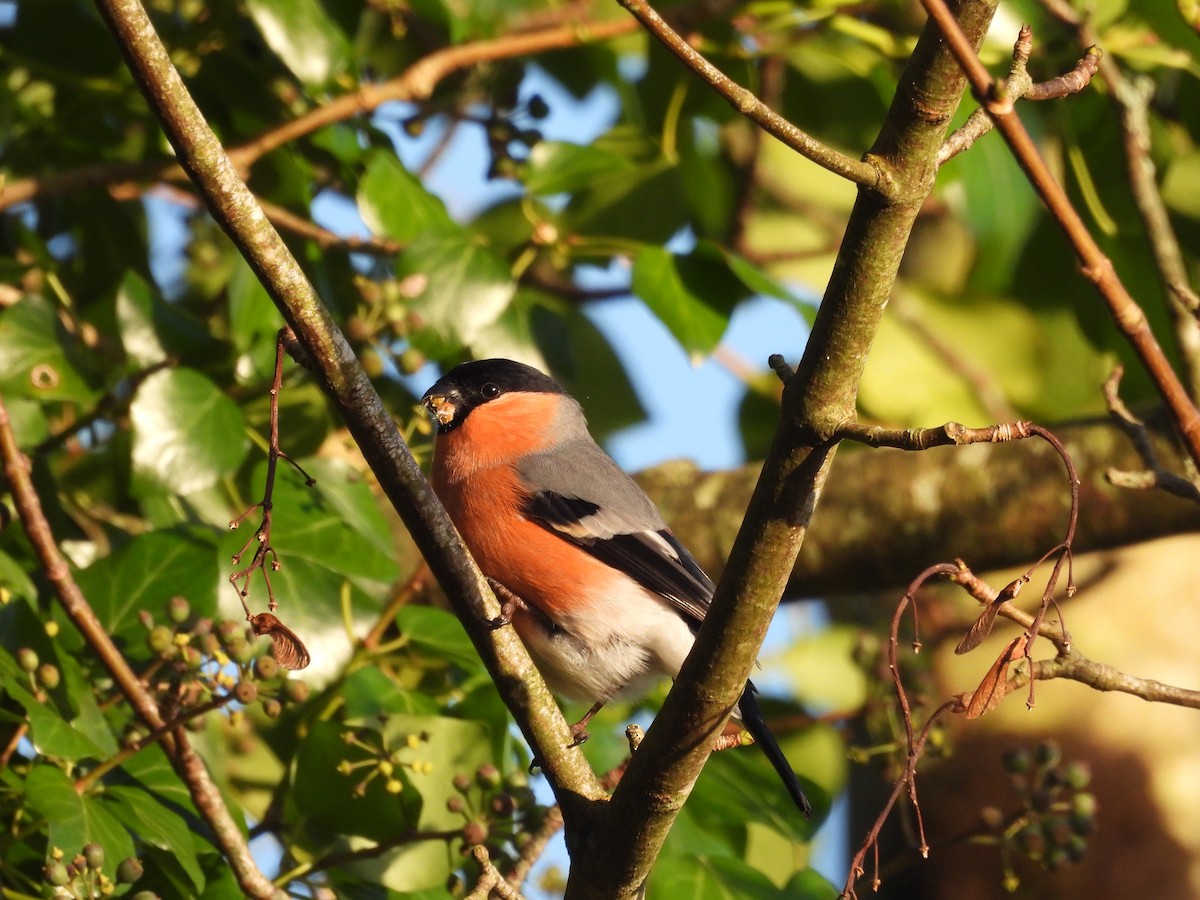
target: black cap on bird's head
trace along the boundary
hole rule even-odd
[[[532,367],[512,360],[498,358],[463,363],[450,370],[429,388],[422,398],[422,402],[438,421],[438,434],[445,434],[461,424],[474,409],[505,394],[517,392],[565,394],[565,390],[554,379]]]

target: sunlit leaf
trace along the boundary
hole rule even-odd
[[[179,494],[187,494],[209,486],[236,468],[244,457],[248,443],[244,434],[241,414],[237,406],[208,379],[198,372],[186,369],[159,371],[142,382],[130,408],[133,431],[133,464],[138,474]]]
[[[37,698],[18,683],[14,676],[3,679],[4,687],[9,696],[24,707],[34,745],[41,754],[72,762],[84,759],[102,760],[106,755],[95,743],[62,718],[53,708]]]
[[[347,37],[325,11],[319,0],[247,0],[247,8],[267,43],[300,80],[313,87],[324,87],[335,77],[349,68],[351,57],[351,45]]]
[[[449,215],[443,202],[435,196],[390,153],[377,152],[370,156],[358,188],[357,201],[362,218],[374,233],[403,242],[409,242],[423,235],[451,236],[461,230]]]
[[[53,304],[40,296],[28,296],[0,313],[0,388],[6,396],[22,396],[42,400],[72,400],[84,403],[92,402],[96,395],[75,365],[72,340],[66,335],[57,319]]]

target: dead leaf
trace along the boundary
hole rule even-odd
[[[991,710],[1002,700],[1009,690],[1008,672],[1012,662],[1022,656],[1028,643],[1028,634],[1022,634],[1010,642],[986,674],[973,694],[968,698],[963,697],[966,708],[965,714],[968,719],[978,718]]]
[[[308,666],[311,660],[310,656],[303,642],[273,614],[264,612],[251,617],[250,621],[252,629],[256,635],[268,635],[272,641],[272,654],[281,667],[288,670],[300,670]]]

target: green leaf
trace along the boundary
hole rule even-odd
[[[450,216],[441,200],[426,189],[419,179],[406,170],[394,154],[387,152],[376,152],[369,157],[364,174],[359,182],[357,200],[361,217],[375,234],[389,237],[402,242],[409,242],[423,235],[448,236],[458,234],[461,230]]]
[[[73,345],[73,339],[61,328],[53,304],[41,296],[30,295],[19,301],[0,314],[0,389],[6,397],[13,396],[29,397],[42,401],[68,400],[83,403],[93,403],[97,395],[88,385],[68,352],[67,347]]]
[[[383,777],[374,777],[359,793],[356,788],[371,770],[368,765],[343,775],[338,765],[347,760],[352,764],[372,758],[363,749],[348,744],[343,736],[347,729],[335,722],[317,721],[312,724],[296,755],[293,788],[289,796],[301,821],[337,834],[361,836],[376,841],[384,841],[413,829],[420,814],[421,795],[409,785],[406,771],[398,767],[395,772],[405,786],[398,794],[387,793]]]
[[[78,573],[77,582],[110,635],[140,630],[136,615],[142,608],[159,614],[168,599],[176,595],[185,596],[197,616],[210,616],[215,612],[219,565],[216,547],[207,532],[197,529],[177,529],[151,532],[135,537],[129,544]]]
[[[202,374],[191,369],[173,369],[155,373],[142,383],[130,407],[133,435],[132,455],[135,472],[161,486],[183,495],[208,487],[235,470],[244,458],[247,445],[241,413],[236,405]]]
[[[123,280],[116,296],[116,315],[121,341],[127,355],[134,363],[144,366],[162,361],[167,357],[167,353],[159,339],[153,320],[154,296],[148,283],[136,273],[129,273]]]
[[[197,815],[189,790],[180,779],[160,745],[156,743],[146,748],[123,762],[121,769],[137,782],[139,786],[151,792],[171,807],[191,816]]]
[[[422,766],[407,772],[409,782],[422,798],[421,812],[416,825],[421,830],[455,829],[463,824],[461,814],[452,812],[446,808],[446,800],[458,794],[452,783],[457,773],[473,773],[481,764],[492,762],[488,729],[482,723],[445,717],[393,715],[385,723],[383,734],[389,747],[397,748],[392,755],[400,765],[418,762],[432,764],[429,768]]]
[[[564,213],[564,230],[569,233],[600,237],[617,237],[622,241],[663,244],[688,223],[683,183],[679,168],[667,161],[659,159],[635,167],[632,171],[615,173],[595,178],[571,200]]]
[[[276,337],[282,322],[280,315],[264,286],[247,264],[239,258],[231,275],[228,288],[231,337],[239,354],[237,373],[242,382],[253,382],[271,377],[274,365]]]
[[[738,298],[745,295],[744,285],[734,278],[727,267],[700,253],[679,256],[657,246],[644,246],[639,250],[633,266],[632,289],[664,323],[688,353],[693,357],[707,355],[717,346],[727,326],[732,308]]]
[[[431,715],[439,711],[437,705],[432,699],[424,694],[403,690],[379,668],[369,667],[360,669],[347,678],[341,690],[345,699],[344,712],[348,720],[365,720],[380,716],[402,713],[406,714]]]
[[[529,156],[527,175],[523,178],[527,191],[534,195],[549,195],[575,192],[587,186],[595,179],[633,172],[636,167],[627,157],[601,148],[557,141],[541,141],[534,146]]]
[[[424,320],[425,327],[440,339],[451,344],[470,345],[505,312],[517,288],[507,264],[469,234],[458,232],[443,236],[428,236],[417,239],[408,247],[400,261],[401,276],[422,275],[428,279],[425,289],[411,304],[411,311]]]
[[[351,67],[351,45],[347,37],[325,11],[319,0],[247,0],[247,8],[267,43],[297,77],[308,86],[316,88],[323,87]]]
[[[147,843],[170,852],[198,890],[203,889],[205,882],[204,874],[197,859],[194,838],[186,823],[175,810],[170,809],[159,800],[140,788],[121,786],[113,786],[107,788],[102,796],[115,816]]]
[[[651,875],[648,895],[650,900],[687,897],[691,900],[781,900],[793,897],[775,886],[767,877],[738,859],[727,857],[670,856],[659,859]]]
[[[116,818],[95,798],[77,793],[71,779],[59,768],[49,765],[35,765],[25,781],[25,796],[29,807],[48,820],[48,845],[61,849],[69,858],[81,850],[84,845],[91,842],[99,843],[105,850],[104,872],[113,878],[117,866],[122,859],[135,855],[134,845],[126,830]]]
[[[408,605],[402,608],[396,616],[396,624],[400,633],[406,636],[414,647],[428,649],[473,669],[481,665],[478,654],[457,617],[444,610],[427,606]]]
[[[15,677],[6,677],[3,681],[6,693],[25,708],[34,746],[41,754],[71,762],[87,759],[103,759],[107,754],[90,739],[62,718],[52,706],[38,699],[21,685]]]

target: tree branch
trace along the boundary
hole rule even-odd
[[[715,90],[739,113],[804,157],[854,183],[885,193],[889,186],[882,170],[868,161],[855,160],[824,145],[773,111],[749,90],[737,84],[706,59],[682,37],[644,0],[618,0],[648,32],[662,43],[692,71]]]
[[[612,827],[598,829],[604,836],[574,858],[566,898],[625,897],[637,894],[681,805],[713,747],[718,732],[739,697],[803,541],[834,456],[833,434],[845,423],[854,421],[856,394],[865,361],[897,274],[902,253],[919,208],[932,187],[935,168],[927,163],[935,157],[966,84],[935,28],[927,25],[918,42],[878,139],[870,152],[871,166],[883,170],[888,196],[861,186],[845,239],[797,372],[786,379],[781,421],[708,614],[678,679],[601,817]],[[965,26],[976,40],[981,40],[994,11],[994,3],[965,1],[959,8]]]
[[[571,734],[558,708],[513,629],[487,626],[499,613],[499,607],[345,339],[277,233],[273,229],[193,101],[138,0],[96,0],[150,106],[158,116],[180,162],[214,216],[266,287],[306,354],[307,359],[373,471],[445,591],[524,734],[539,756],[569,823],[578,827],[587,809],[605,794],[583,756],[572,744]],[[440,67],[426,67],[427,79],[451,64],[446,58]]]
[[[396,77],[382,83],[364,85],[226,152],[235,168],[244,172],[273,150],[327,126],[372,112],[381,104],[392,101],[416,101],[428,98],[440,81],[456,71],[485,62],[512,58],[609,39],[635,31],[638,23],[621,19],[605,22],[577,22],[440,49],[422,58]],[[157,162],[103,163],[41,177],[19,179],[0,185],[0,211],[34,199],[74,192],[84,188],[107,187],[117,192],[137,192],[136,182],[188,179],[184,169],[174,161]]]

